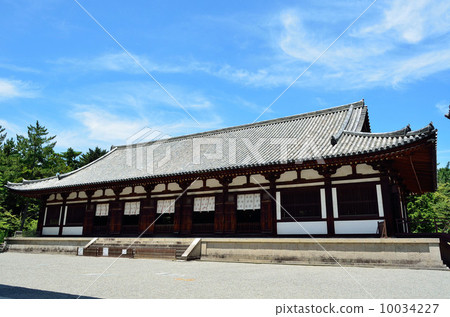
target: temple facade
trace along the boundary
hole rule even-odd
[[[407,231],[406,197],[412,193],[422,193],[436,190],[436,145],[437,131],[431,124],[420,130],[413,131],[408,127],[390,133],[372,133],[367,107],[362,100],[351,104],[283,118],[184,136],[112,147],[110,152],[97,160],[75,171],[40,180],[25,180],[21,183],[8,183],[6,188],[18,194],[42,199],[38,225],[40,236],[171,236],[175,235],[198,236],[274,236],[303,235],[326,236],[355,235],[376,236],[382,227],[390,237]]]

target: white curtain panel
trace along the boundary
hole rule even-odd
[[[214,211],[215,209],[215,196],[211,196],[207,197],[200,197],[194,198],[194,212],[203,212]]]
[[[96,205],[96,209],[95,216],[108,216],[109,210],[109,204],[107,203],[105,204],[98,204]]]
[[[256,210],[261,208],[260,198],[260,194],[258,193],[256,194],[241,194],[237,196],[237,209],[240,210]]]
[[[157,203],[157,213],[161,214],[162,213],[174,213],[175,211],[175,199],[169,199],[167,200],[158,200]]]
[[[139,215],[140,209],[140,202],[136,201],[138,202],[126,202],[125,205],[124,211],[124,215]]]

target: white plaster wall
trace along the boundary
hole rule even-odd
[[[122,195],[128,195],[132,193],[132,187],[127,187],[125,188],[124,188],[121,194]]]
[[[301,170],[301,177],[305,179],[318,179],[323,178],[316,170],[312,169]]]
[[[70,200],[75,199],[77,197],[77,193],[75,192],[71,192],[68,197],[67,199]]]
[[[55,194],[51,194],[47,200],[47,201],[51,201],[55,199]]]
[[[339,184],[345,184],[360,183],[375,182],[380,181],[380,178],[378,177],[370,177],[372,178],[356,179],[342,180],[338,180],[332,181],[333,186],[334,185]]]
[[[105,195],[108,196],[115,196],[115,194],[113,190],[111,189],[106,189],[105,191]]]
[[[247,177],[245,176],[238,176],[233,179],[232,183],[230,183],[230,186],[238,186],[246,184],[247,180]]]
[[[220,187],[222,186],[218,180],[216,179],[207,179],[206,184],[207,187],[212,187],[210,188],[216,187]]]
[[[156,185],[153,191],[152,192],[152,193],[161,192],[165,190],[165,184],[160,184]]]
[[[260,184],[269,183],[269,182],[263,175],[259,174],[254,174],[256,175],[251,175],[250,180],[251,183],[256,184]]]
[[[92,197],[98,197],[102,196],[103,191],[102,190],[98,190],[96,191],[95,191]]]
[[[280,178],[275,182],[285,182],[292,181],[296,179],[297,179],[297,171],[287,171],[280,175]]]
[[[191,184],[189,188],[190,190],[193,189],[198,189],[202,187],[203,185],[203,180],[198,179],[196,180]]]
[[[177,191],[181,190],[181,187],[176,183],[169,183],[168,186],[168,190],[171,191]]]
[[[146,194],[146,192],[143,186],[136,186],[135,189],[135,193],[140,194]]]
[[[323,186],[324,184],[324,182],[311,182],[313,183],[296,184],[278,185],[277,186],[278,189],[287,188],[299,188],[304,187],[319,186]]]
[[[82,192],[79,192],[79,198],[84,199],[88,198],[85,192],[84,191],[80,191]]]
[[[331,175],[331,177],[342,177],[347,176],[352,174],[352,167],[350,165],[346,165],[337,169],[335,174]]]
[[[383,221],[381,220],[350,220],[348,221],[335,221],[334,226],[335,224],[335,233],[338,234],[376,234],[377,232],[378,221]]]
[[[379,172],[375,170],[370,165],[366,164],[358,164],[356,167],[356,172],[359,174],[375,174]]]
[[[82,225],[77,227],[63,227],[62,234],[63,235],[82,235],[83,229]]]
[[[277,231],[278,235],[293,234],[327,234],[327,225],[326,221],[316,221],[312,222],[277,222]]]
[[[59,233],[59,227],[43,227],[42,231],[42,235],[58,235]]]

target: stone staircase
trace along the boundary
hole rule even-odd
[[[137,239],[133,238],[100,238],[86,248],[83,248],[82,252],[79,252],[79,255],[90,256],[101,256],[133,258],[146,258],[169,259],[180,259],[183,254],[192,242],[194,238],[141,238]]]

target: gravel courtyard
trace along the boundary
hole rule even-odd
[[[163,260],[101,258],[43,254],[27,254],[8,252],[0,254],[0,298],[77,298],[80,294],[85,298],[253,298],[400,298],[450,298],[450,270],[418,270],[394,268],[374,268],[310,266],[259,264],[229,263],[195,261],[186,262]],[[110,266],[104,275],[100,274]]]

